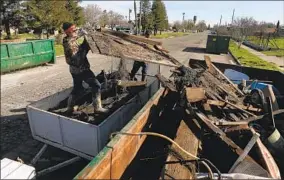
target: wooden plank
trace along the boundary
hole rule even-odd
[[[250,107],[252,106],[238,105],[240,104],[236,105],[231,103],[227,101],[223,101],[222,103],[222,101],[212,100],[207,100],[207,103],[211,105],[219,106],[223,106],[227,105],[227,104],[232,106],[238,109],[244,111],[242,110],[247,110],[259,112],[259,109],[258,108]],[[257,116],[253,114],[248,112],[248,114],[252,115],[253,116]],[[247,111],[246,112],[247,114]]]
[[[274,111],[279,109],[279,108],[276,97],[273,91],[272,86],[273,85],[269,85],[263,89],[262,90],[265,97],[270,97],[271,99],[273,110]]]
[[[199,142],[198,138],[197,138],[185,122],[182,120],[179,127],[177,131],[176,138],[173,140],[177,143],[183,148],[190,153],[196,156],[197,156],[198,152],[198,148]],[[167,164],[165,167],[165,173],[164,178],[167,179],[170,177],[174,179],[192,179],[194,178],[194,174],[195,168],[191,166],[192,170],[191,168],[192,171],[185,166],[178,163],[176,164]],[[167,161],[174,161],[179,160],[178,158],[171,154],[167,157]],[[193,158],[191,157],[185,156],[182,156],[183,158],[189,160]],[[177,151],[178,154],[184,154],[181,152]],[[172,149],[176,150],[177,149],[173,147],[172,145]]]
[[[153,45],[162,45],[162,42],[161,41],[157,41],[150,39],[140,36],[131,35],[123,32],[118,31],[104,30],[102,31],[105,33],[107,33],[112,35],[117,36],[124,39],[134,40],[137,41],[142,42]]]
[[[244,150],[241,148],[236,144],[228,137],[226,135],[222,130],[210,122],[210,120],[205,116],[201,113],[197,112],[194,113],[197,115],[198,119],[202,121],[206,126],[214,132],[218,134],[221,140],[227,144],[233,150],[239,155],[243,154]],[[260,165],[258,165],[248,154],[244,159],[244,160],[249,162],[255,164],[255,166],[258,166],[258,168],[263,169]]]
[[[209,69],[210,72],[214,74],[218,74],[222,76],[231,86],[233,88],[241,95],[243,96],[244,95],[242,91],[235,86],[223,73],[213,64],[210,58],[210,57],[205,55],[204,57],[206,64]]]
[[[212,110],[210,105],[208,103],[204,103],[203,106],[203,107],[206,112],[206,114],[209,118],[211,120],[214,122],[217,122],[219,120],[217,118],[213,116],[213,110]]]
[[[84,37],[89,45],[90,49],[92,53],[100,53],[100,52],[95,42],[95,40],[94,42],[91,36],[84,36]]]
[[[281,179],[281,175],[278,167],[273,157],[269,151],[264,145],[260,139],[258,139],[256,143],[257,147],[257,150],[260,156],[262,157],[261,160],[264,165],[264,166],[273,179]],[[251,132],[254,133],[255,133],[255,130],[252,128],[250,128]]]
[[[120,179],[120,178],[128,166],[135,156],[144,141],[147,136],[127,136],[117,135],[92,161],[88,166],[81,171],[74,179]],[[148,117],[149,117],[152,106],[157,105],[162,94],[165,93],[163,87],[155,94],[139,112],[122,130],[123,132],[132,133],[138,133],[142,131],[145,125],[148,121]]]
[[[246,121],[251,122],[259,120],[264,118],[266,116],[264,115],[269,115],[267,114],[263,115],[262,115],[248,118]],[[284,109],[280,109],[280,110],[273,111],[273,114],[274,116],[279,114],[283,114],[284,113]]]
[[[175,64],[170,61],[166,60],[157,60],[151,59],[153,60],[144,59],[140,59],[135,57],[123,55],[123,58],[126,60],[132,60],[136,61],[145,62],[156,64],[167,66],[172,67],[179,67],[179,66]]]
[[[161,46],[158,45],[154,45],[154,48],[158,50],[163,51],[167,53],[169,53],[169,51],[165,49]]]
[[[246,121],[239,121],[235,122],[225,121],[221,121],[217,122],[214,122],[215,125],[222,126],[237,126],[242,125],[246,125],[249,123]]]
[[[140,86],[144,86],[148,83],[145,81],[125,81],[119,80],[117,84],[118,86],[127,87]]]
[[[156,76],[157,78],[165,88],[167,88],[172,91],[175,92],[177,92],[175,85],[162,75],[161,74],[157,74]]]
[[[195,102],[202,101],[202,100],[206,99],[205,90],[203,88],[189,87],[187,88],[186,89],[186,97],[188,102]]]

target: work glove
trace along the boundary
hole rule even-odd
[[[88,34],[86,30],[85,32],[85,30],[81,28],[81,29],[78,30],[78,37],[81,37]]]

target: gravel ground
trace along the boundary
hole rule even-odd
[[[41,147],[42,143],[32,139],[25,108],[29,104],[55,93],[72,86],[72,79],[64,57],[58,57],[55,65],[47,65],[28,69],[14,72],[12,73],[1,75],[1,143],[1,157],[7,157],[11,159],[16,159],[19,155],[27,164],[35,154]],[[188,63],[189,58],[198,58],[202,59],[205,53],[188,50],[187,52],[186,48],[196,48],[205,47],[207,35],[204,33],[199,33],[197,34],[192,34],[187,36],[162,40],[164,45],[163,46],[171,52],[171,55],[183,63]],[[111,69],[112,64],[119,63],[114,58],[96,54],[89,53],[88,57],[91,65],[91,69],[97,74],[103,69],[107,71]],[[65,156],[67,158],[71,157],[69,153],[67,153],[50,148],[50,153],[45,153],[47,157],[51,154],[62,161],[62,154],[69,154]],[[218,61],[230,63],[227,55],[211,55],[213,61]],[[163,75],[168,76],[170,75],[169,67],[162,66],[161,71]],[[75,175],[70,174],[71,178]],[[57,173],[54,177],[58,177]],[[46,178],[49,179],[50,176]]]
[[[7,74],[1,76],[1,156],[31,138],[31,135],[27,118],[25,112],[25,107],[29,104],[55,93],[72,86],[72,80],[68,67],[65,62],[65,57],[59,57],[55,65],[48,65],[20,71],[17,71],[13,73]],[[95,54],[90,54],[89,58],[92,68],[96,74],[103,69],[110,70],[110,65],[113,58]]]

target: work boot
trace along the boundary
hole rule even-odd
[[[145,81],[146,79],[146,75],[144,74],[142,74],[141,81]]]
[[[73,113],[74,109],[75,101],[75,96],[74,95],[70,95],[68,98],[67,102],[67,106],[66,113],[69,114]]]
[[[96,113],[108,113],[109,111],[109,110],[102,107],[101,100],[101,94],[99,93],[97,93],[97,95],[93,97],[93,101],[94,111]]]

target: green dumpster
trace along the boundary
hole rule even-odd
[[[217,36],[213,35],[208,35],[206,47],[206,52],[209,53],[217,53]]]
[[[55,53],[54,44],[54,40],[52,39],[48,39],[44,40],[35,40],[18,43],[1,43],[1,73],[3,73],[15,70],[31,67],[39,65],[46,63],[55,63],[56,58]]]
[[[218,53],[222,53],[227,54],[229,49],[229,45],[230,37],[231,36],[219,35],[217,37],[217,42],[218,46],[217,44]]]
[[[220,35],[208,35],[208,37],[206,47],[206,52],[211,53],[216,53],[218,54],[223,53],[227,54],[228,52],[229,46],[230,36]]]

